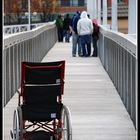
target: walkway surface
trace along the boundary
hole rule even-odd
[[[71,47],[71,43],[56,43],[55,45],[44,58],[43,61],[44,62],[63,60],[67,61],[66,62],[65,73],[65,85],[63,99],[64,104],[69,107],[71,113],[73,140],[136,140],[136,133],[132,122],[118,94],[113,84],[108,75],[104,69],[98,57],[72,57],[71,52],[72,48]],[[17,105],[17,93],[10,101],[4,109],[4,140],[11,140],[9,133],[9,131],[12,127],[13,112]]]

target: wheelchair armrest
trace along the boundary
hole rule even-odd
[[[21,89],[17,89],[18,97],[18,106],[20,106],[20,102],[21,102],[20,98],[21,94]]]

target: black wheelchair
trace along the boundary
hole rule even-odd
[[[71,117],[69,108],[62,103],[62,96],[64,91],[65,61],[56,61],[54,62],[39,63],[37,62],[22,62],[21,75],[21,89],[19,93],[18,104],[18,106],[14,112],[13,119],[13,128],[10,132],[12,139],[17,140],[72,140],[72,136]]]

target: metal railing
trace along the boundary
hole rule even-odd
[[[4,36],[3,51],[3,65],[2,63],[3,69],[2,68],[3,78],[3,105],[4,107],[7,103],[13,96],[19,88],[20,86],[21,63],[23,61],[29,61],[36,62],[40,62],[49,50],[49,49],[53,47],[57,40],[57,30],[55,25],[53,24],[51,25],[44,25],[36,28],[36,29],[29,31],[18,33],[11,35]]]
[[[135,128],[137,128],[137,80],[137,52],[136,54],[137,47],[136,38],[131,38],[131,37],[121,33],[115,32],[108,30],[102,26],[100,26],[100,34],[98,46],[99,46],[99,57],[105,69],[110,77],[120,96],[122,100],[122,101],[126,108],[134,124]]]
[[[29,25],[30,24],[21,24],[19,25],[7,25],[3,27],[3,31],[4,35],[14,34],[15,33],[28,31],[29,29]],[[54,24],[55,21],[53,22],[40,23],[32,24],[30,25],[32,30],[33,29],[34,29],[40,26]]]
[[[137,45],[135,41],[129,39],[132,38],[120,33],[111,31],[101,26],[100,27],[100,37],[98,43],[99,57],[105,69],[109,75],[117,90],[135,126],[137,129],[137,72],[137,56],[136,49]],[[50,25],[45,25],[41,27],[37,27],[36,29],[29,31],[18,33],[13,34],[15,35],[8,35],[4,37],[3,58],[3,105],[5,106],[15,93],[20,86],[20,81],[21,61],[30,61],[34,62],[36,61],[40,62],[52,46],[53,46],[57,39],[57,30],[54,24]]]

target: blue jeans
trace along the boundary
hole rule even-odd
[[[81,53],[81,46],[79,40],[79,35],[74,33],[72,35],[72,46],[73,44],[72,49],[72,55],[75,56],[76,56],[77,48],[78,46],[78,54],[80,57]]]
[[[90,56],[91,50],[91,35],[81,35],[80,38],[80,40],[82,48],[83,56]]]
[[[65,38],[65,42],[69,42],[70,37],[71,35],[70,36],[70,31],[68,30],[63,31],[65,32],[64,35]]]

